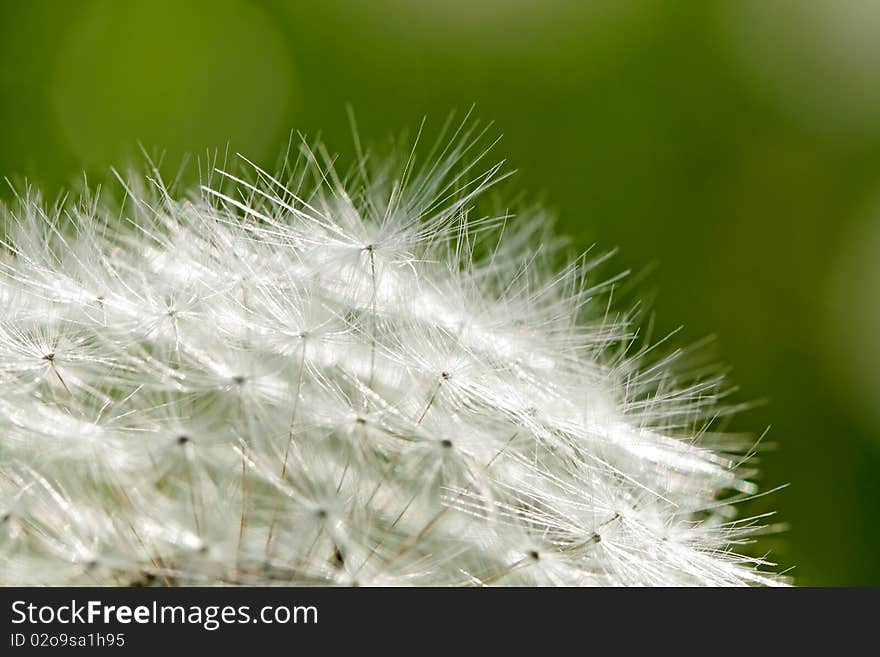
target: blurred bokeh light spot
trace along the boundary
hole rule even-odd
[[[839,248],[828,294],[830,312],[825,315],[829,320],[829,347],[824,351],[832,374],[838,378],[842,404],[867,427],[867,434],[872,435],[880,448],[880,189],[878,194],[869,205],[860,222],[850,227]]]
[[[171,158],[228,143],[258,156],[273,152],[291,123],[294,90],[291,59],[279,32],[258,5],[238,0],[178,2],[159,0],[147,3],[101,0],[88,4],[72,23],[57,55],[51,93],[62,131],[84,165],[105,166],[133,154],[137,140],[148,149],[162,148]]]
[[[726,29],[733,58],[741,65],[745,80],[753,85],[755,90],[805,127],[839,137],[880,137],[877,118],[880,113],[880,4],[874,0],[816,0],[809,2],[798,0],[744,0],[740,2],[722,3],[721,20]]]

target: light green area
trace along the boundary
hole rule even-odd
[[[127,162],[141,142],[150,153],[164,148],[171,163],[185,153],[225,145],[271,165],[290,128],[324,136],[334,151],[352,152],[345,104],[354,106],[363,139],[378,142],[427,116],[436,129],[451,109],[477,105],[476,115],[493,120],[504,137],[496,152],[519,171],[516,185],[546,199],[578,246],[620,246],[619,268],[657,266],[650,277],[660,332],[683,326],[682,341],[716,334],[715,354],[731,366],[739,400],[767,398],[768,403],[738,417],[734,428],[758,431],[772,424],[768,439],[779,447],[761,457],[763,487],[792,482],[790,489],[750,506],[754,513],[777,506],[792,529],[758,546],[788,566],[801,584],[880,584],[880,379],[876,371],[880,349],[880,203],[880,6],[868,0],[853,3],[743,0],[726,2],[459,0],[437,3],[418,0],[137,2],[124,0],[0,0],[0,175],[26,177],[55,193],[87,170],[93,182],[107,181],[108,165]]]

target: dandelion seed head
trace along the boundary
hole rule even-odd
[[[303,143],[297,157],[271,172],[248,160],[203,168],[200,188],[184,193],[166,185],[151,162],[146,175],[119,176],[123,202],[91,195],[50,208],[27,187],[5,212],[0,251],[0,557],[0,583],[15,585],[565,585],[735,585],[779,583],[772,562],[742,554],[740,546],[763,529],[761,518],[736,520],[735,502],[758,493],[742,442],[710,429],[725,411],[723,380],[711,374],[690,377],[678,363],[682,355],[640,340],[637,312],[614,309],[612,292],[619,278],[603,274],[606,256],[593,254],[556,269],[564,250],[548,230],[549,216],[538,207],[493,213],[483,201],[507,175],[483,144],[484,130],[469,120],[449,125],[429,158],[368,158],[361,154],[351,172],[341,174],[324,148]]]

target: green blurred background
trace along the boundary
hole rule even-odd
[[[880,24],[880,1],[733,0],[729,2],[509,0],[256,1],[0,0],[0,175],[28,177],[53,195],[87,171],[94,182],[107,179],[108,166],[130,159],[138,142],[167,149],[169,159],[225,144],[271,164],[291,128],[324,136],[334,151],[352,150],[345,104],[354,106],[363,139],[379,142],[428,116],[437,127],[451,110],[476,104],[478,117],[494,120],[503,140],[496,152],[518,170],[517,186],[545,198],[577,245],[620,246],[619,268],[657,265],[650,278],[659,331],[685,327],[679,341],[716,334],[715,356],[731,366],[739,400],[766,398],[768,402],[738,417],[735,426],[759,432],[768,424],[777,449],[761,456],[764,488],[791,481],[791,487],[749,510],[777,507],[791,529],[756,546],[789,567],[798,585],[880,585]]]

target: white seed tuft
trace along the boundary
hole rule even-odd
[[[558,243],[546,236],[547,216],[535,207],[518,214],[478,212],[484,192],[505,177],[500,164],[486,166],[480,131],[464,122],[417,168],[414,157],[372,165],[362,153],[352,175],[339,178],[324,150],[302,147],[275,175],[247,161],[214,168],[195,193],[173,195],[152,165],[145,180],[123,178],[124,203],[84,196],[79,203],[48,208],[29,190],[5,212],[0,268],[0,585],[299,585],[731,585],[775,583],[771,563],[737,554],[736,547],[761,528],[759,519],[734,520],[731,504],[756,493],[736,439],[708,431],[723,410],[719,378],[677,378],[676,354],[657,358],[638,335],[634,313],[610,313],[610,292],[617,279],[593,282],[603,258],[580,259],[553,274]]]

